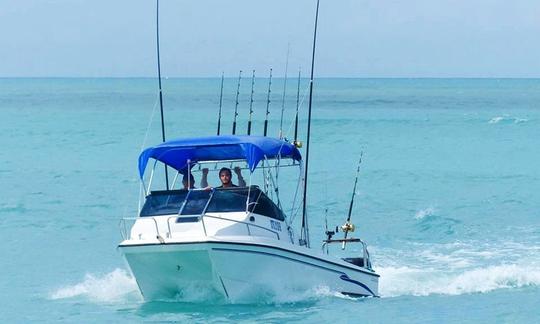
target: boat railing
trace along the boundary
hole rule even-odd
[[[367,248],[367,244],[362,240],[357,238],[348,238],[344,239],[330,239],[324,240],[322,246],[322,250],[328,254],[328,245],[334,243],[341,243],[344,249],[346,243],[360,243],[362,246],[362,253],[363,267],[366,268],[370,269],[372,267],[370,266],[369,253]]]
[[[187,217],[197,217],[201,222],[205,236],[208,236],[207,229],[204,219],[206,218],[210,218],[235,223],[242,224],[246,225],[246,229],[249,236],[252,236],[252,232],[250,228],[252,227],[261,229],[271,233],[275,235],[278,240],[281,238],[278,232],[272,230],[262,226],[242,221],[229,218],[210,215],[204,214],[206,215],[186,216],[188,215],[180,216],[171,216],[167,218],[167,228],[168,230],[167,237],[170,238],[172,237],[171,222],[174,218],[175,222],[178,218]]]
[[[205,237],[208,236],[207,226],[204,220],[206,218],[210,218],[235,223],[246,225],[246,231],[249,236],[253,236],[252,229],[257,228],[275,235],[279,241],[280,237],[279,233],[266,227],[242,221],[229,218],[210,215],[184,215],[180,216],[176,215],[167,218],[167,231],[164,237],[161,233],[158,225],[158,221],[153,217],[124,217],[119,222],[120,233],[123,240],[132,239],[132,236],[127,227],[127,222],[134,222],[138,221],[145,222],[152,222],[155,231],[155,235],[158,239],[163,237],[170,238],[172,238],[173,231],[171,227],[171,220],[175,221],[180,218],[188,218],[193,217],[197,218],[197,223],[200,219]]]
[[[119,224],[121,235],[123,240],[130,239],[131,239],[131,235],[128,231],[126,225],[126,221],[131,221],[135,222],[139,220],[144,221],[148,221],[152,220],[153,221],[156,233],[156,237],[160,236],[159,228],[156,219],[153,217],[125,217],[120,220]]]

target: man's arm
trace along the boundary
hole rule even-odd
[[[245,187],[246,185],[246,183],[241,173],[241,171],[240,167],[236,166],[234,169],[234,171],[238,178],[238,185],[241,187]]]
[[[207,179],[208,173],[209,172],[208,168],[203,168],[202,171],[202,175],[200,185],[201,188],[206,188],[208,187],[208,183]]]

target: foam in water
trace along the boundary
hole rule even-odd
[[[381,296],[386,297],[394,297],[404,295],[425,296],[434,294],[457,295],[471,293],[485,293],[496,289],[509,288],[516,288],[533,285],[535,286],[540,285],[540,268],[537,266],[523,266],[516,264],[510,265],[499,265],[473,269],[458,273],[446,273],[440,270],[427,268],[427,269],[407,267],[389,267],[376,269],[381,274],[380,291]]]
[[[125,270],[117,268],[113,271],[102,276],[96,276],[92,274],[87,274],[82,282],[77,284],[61,288],[51,294],[50,299],[62,299],[80,297],[84,297],[97,302],[115,302],[135,298],[140,299],[138,288],[134,279]]]
[[[413,217],[416,219],[422,219],[426,217],[427,216],[432,216],[435,214],[436,210],[434,207],[427,207],[429,208],[422,209],[416,212],[415,216]]]
[[[137,285],[134,279],[126,270],[117,268],[113,271],[102,276],[98,276],[91,274],[87,274],[82,282],[72,285],[60,288],[51,294],[49,298],[53,300],[75,298],[84,298],[96,303],[116,303],[130,301],[142,301]],[[332,291],[329,287],[323,286],[319,286],[309,290],[293,292],[289,290],[285,291],[274,290],[270,293],[253,296],[253,299],[240,301],[239,303],[251,303],[254,301],[264,304],[284,304],[331,297],[346,299],[352,299],[338,292]],[[206,289],[202,289],[195,287],[189,287],[183,294],[179,294],[175,298],[159,300],[165,302],[177,302],[200,303],[211,302],[215,304],[225,304],[229,302],[216,297],[215,293]]]
[[[503,115],[505,116],[497,116],[490,119],[488,123],[491,124],[496,124],[501,122],[505,122],[518,124],[523,123],[528,121],[528,119],[522,118],[514,117],[507,115]]]

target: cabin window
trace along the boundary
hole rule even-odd
[[[210,197],[211,191],[201,190],[192,190],[187,197],[185,205],[180,214],[183,215],[197,215],[202,214],[207,204]]]
[[[251,212],[283,221],[284,219],[284,214],[258,187],[254,186],[250,191],[249,188],[238,188],[216,189],[208,206],[206,212],[241,212],[246,210],[246,202],[249,194],[250,207],[249,210]]]
[[[241,212],[246,210],[246,202],[248,195],[248,190],[244,189],[239,190],[237,189],[216,189],[212,196],[211,201],[206,211],[207,212]],[[253,201],[257,194],[258,196],[258,191],[251,191],[251,200]]]
[[[178,214],[182,206],[186,196],[188,192],[187,190],[174,190],[170,191],[159,191],[153,192],[147,197],[144,205],[141,211],[140,215],[141,217],[148,216],[154,216],[172,214]]]

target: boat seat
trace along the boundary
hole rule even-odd
[[[342,258],[342,260],[360,267],[364,267],[364,259],[362,258]]]

